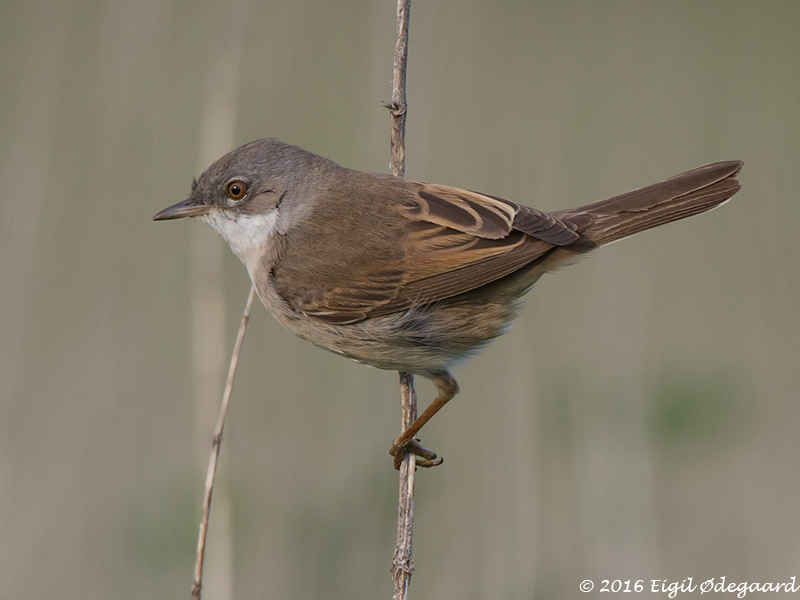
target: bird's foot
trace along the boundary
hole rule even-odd
[[[401,464],[403,459],[408,452],[417,456],[416,465],[418,467],[428,468],[437,466],[443,464],[443,457],[438,457],[437,453],[424,447],[420,444],[418,439],[409,438],[404,440],[402,435],[394,443],[389,452],[394,458],[394,468],[399,470]]]

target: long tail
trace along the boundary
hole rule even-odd
[[[575,225],[582,238],[597,245],[607,244],[651,228],[710,210],[727,201],[741,188],[736,176],[744,163],[740,161],[723,161],[700,167],[655,184],[645,187],[599,202],[550,214]]]

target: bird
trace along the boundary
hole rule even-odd
[[[645,230],[711,210],[728,201],[739,189],[740,160],[715,162],[608,199],[568,209],[546,212],[492,195],[378,173],[368,173],[343,167],[330,160],[271,137],[241,145],[212,164],[192,183],[190,197],[155,214],[154,221],[191,217],[200,219],[221,235],[244,265],[262,303],[283,327],[321,348],[374,367],[412,373],[430,379],[438,394],[417,420],[396,439],[390,450],[396,469],[408,451],[418,456],[417,467],[441,465],[442,457],[419,443],[418,432],[460,390],[451,370],[509,329],[521,308],[523,297],[542,275],[572,263],[594,249]]]

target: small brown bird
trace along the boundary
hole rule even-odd
[[[261,139],[242,146],[213,163],[192,185],[191,197],[156,214],[154,221],[196,216],[216,230],[244,263],[264,305],[283,326],[316,345],[359,362],[381,368],[415,373],[433,381],[439,395],[408,430],[395,440],[391,450],[397,468],[405,451],[419,455],[418,466],[441,464],[435,452],[422,447],[415,439],[420,428],[460,390],[449,369],[509,329],[521,306],[521,298],[543,274],[570,263],[595,248],[657,226],[719,207],[741,188],[736,176],[744,163],[737,161],[715,162],[664,181],[595,203],[548,213],[496,197],[462,189],[347,169],[329,160],[275,139]]]

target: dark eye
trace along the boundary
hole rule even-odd
[[[229,197],[234,200],[238,200],[242,198],[245,194],[247,190],[246,184],[240,181],[233,181],[228,183],[226,187],[226,191]]]

